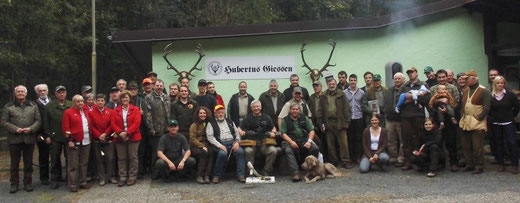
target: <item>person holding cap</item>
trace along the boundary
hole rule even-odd
[[[385,108],[384,97],[389,94],[388,88],[382,86],[381,83],[382,78],[380,74],[374,74],[373,79],[372,86],[369,87],[366,92],[363,96],[362,103],[362,107],[365,117],[365,122],[366,126],[369,126],[371,121],[370,120],[374,114],[379,114],[380,118],[385,118],[384,110]],[[369,101],[373,101],[377,102],[378,106],[378,112],[375,112],[373,107],[369,105]],[[381,119],[379,125],[385,128],[385,120]]]
[[[43,126],[45,134],[48,135],[46,142],[51,144],[50,148],[51,154],[51,164],[50,168],[51,172],[51,180],[50,185],[51,189],[55,189],[59,187],[58,181],[64,180],[62,174],[62,165],[61,161],[62,151],[66,158],[67,157],[65,154],[67,141],[62,131],[62,123],[64,111],[72,107],[73,105],[71,101],[66,99],[67,91],[65,87],[60,85],[55,88],[55,95],[56,99],[47,104],[44,112],[43,119]]]
[[[426,83],[428,84],[428,88],[433,87],[433,86],[438,84],[438,82],[436,78],[437,76],[434,71],[432,67],[430,66],[426,66],[424,69],[424,74],[425,74],[427,78]]]
[[[199,106],[203,106],[209,109],[214,109],[217,104],[215,97],[211,96],[212,95],[207,94],[207,81],[203,79],[198,80],[198,84],[199,94],[192,99],[195,100]]]
[[[462,135],[461,139],[466,163],[466,167],[462,170],[467,171],[472,171],[473,174],[479,174],[483,172],[484,162],[484,138],[488,129],[487,128],[487,119],[486,119],[490,109],[491,97],[490,91],[478,83],[478,74],[473,70],[469,70],[463,77],[467,78],[466,80],[468,88],[464,89],[463,92],[461,107],[461,112],[462,116],[459,123],[459,126],[462,130]]]
[[[121,93],[120,99],[123,104],[116,108],[111,123],[111,127],[115,134],[114,142],[116,143],[116,147],[118,164],[118,174],[120,179],[118,183],[118,187],[121,187],[125,185],[130,186],[136,184],[138,165],[138,149],[141,138],[140,128],[141,122],[141,115],[139,110],[140,109],[130,103],[130,93],[126,90]]]
[[[115,87],[112,87],[109,92],[110,100],[107,104],[106,107],[110,109],[114,109],[119,106],[120,106],[121,102],[120,104],[119,96],[121,92],[119,88]]]
[[[241,139],[237,128],[230,118],[226,118],[225,108],[221,105],[217,105],[214,109],[215,117],[210,121],[210,125],[207,125],[206,130],[207,138],[210,144],[218,150],[217,158],[215,164],[212,182],[216,184],[219,183],[221,177],[224,171],[224,167],[229,159],[226,157],[229,157],[229,153],[233,153],[236,159],[237,163],[236,162],[237,177],[238,181],[245,184],[245,165],[244,150],[238,145]]]
[[[62,130],[67,140],[67,173],[68,185],[71,192],[77,192],[78,188],[76,184],[79,180],[79,189],[89,189],[90,187],[86,179],[88,162],[90,153],[92,128],[92,122],[90,112],[83,109],[84,103],[82,95],[75,95],[72,99],[73,103],[73,107],[66,110],[63,115]]]
[[[193,169],[196,164],[196,160],[192,157],[190,157],[191,153],[190,147],[187,140],[185,135],[178,133],[179,127],[177,120],[172,119],[168,121],[168,133],[161,136],[156,153],[158,158],[155,164],[154,168],[167,183],[173,178],[177,179],[179,182],[187,174]]]

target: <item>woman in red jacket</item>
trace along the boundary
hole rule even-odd
[[[67,156],[68,163],[67,164],[67,170],[68,184],[71,192],[77,192],[78,190],[76,185],[78,172],[79,174],[79,188],[83,189],[87,189],[90,187],[87,183],[86,178],[86,174],[90,151],[91,136],[90,135],[92,130],[89,112],[83,109],[83,97],[80,95],[75,95],[72,99],[73,103],[73,107],[66,110],[64,112],[62,124],[62,131],[68,141]]]
[[[111,123],[112,128],[116,134],[116,139],[113,139],[116,145],[118,164],[118,172],[120,179],[118,183],[119,188],[125,185],[130,186],[136,184],[138,165],[138,149],[141,138],[140,130],[141,116],[139,108],[130,104],[130,92],[125,90],[120,95],[120,100],[122,104],[115,109],[115,114]],[[129,167],[127,170],[127,160],[129,163]]]

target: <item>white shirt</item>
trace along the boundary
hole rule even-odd
[[[371,137],[370,135],[371,139],[371,150],[376,151],[378,148],[378,146],[380,135],[375,136],[375,135],[371,133]]]
[[[82,141],[82,145],[86,145],[90,144],[89,127],[88,119],[87,119],[85,114],[83,110],[80,111],[82,121],[84,136]]]
[[[128,128],[127,121],[128,109],[122,108],[123,112],[123,116],[124,130],[126,131]]]
[[[39,98],[39,101],[44,105],[48,104],[50,101],[48,96],[46,99]]]

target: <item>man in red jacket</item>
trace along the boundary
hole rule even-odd
[[[106,96],[103,94],[97,94],[96,97],[96,108],[92,110],[90,114],[92,122],[92,129],[93,145],[97,169],[99,180],[99,185],[104,186],[107,180],[113,184],[118,183],[114,176],[114,164],[115,146],[112,139],[112,135],[113,131],[111,127],[111,121],[114,111],[105,107],[106,101],[105,102]],[[105,169],[104,160],[102,159],[106,159],[106,171]]]

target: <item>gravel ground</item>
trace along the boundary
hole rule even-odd
[[[0,183],[0,197],[2,202],[155,202],[314,202],[473,202],[520,202],[520,175],[513,175],[509,172],[503,173],[495,172],[495,166],[488,164],[483,174],[473,175],[468,172],[459,172],[453,173],[446,170],[439,172],[436,178],[427,178],[424,173],[413,171],[402,172],[400,169],[391,167],[384,171],[375,170],[367,174],[360,174],[356,167],[347,171],[342,169],[345,176],[324,180],[311,184],[307,184],[303,182],[293,183],[290,176],[276,177],[276,184],[267,184],[247,185],[238,183],[234,177],[230,176],[218,184],[200,185],[194,181],[166,183],[158,180],[151,181],[148,177],[139,181],[135,186],[119,188],[115,185],[109,184],[102,187],[97,185],[88,190],[81,190],[77,193],[70,193],[64,183],[56,190],[52,190],[47,186],[40,185],[38,178],[34,177],[34,191],[29,193],[22,190],[15,194],[8,194],[9,186],[8,179],[3,179]]]

